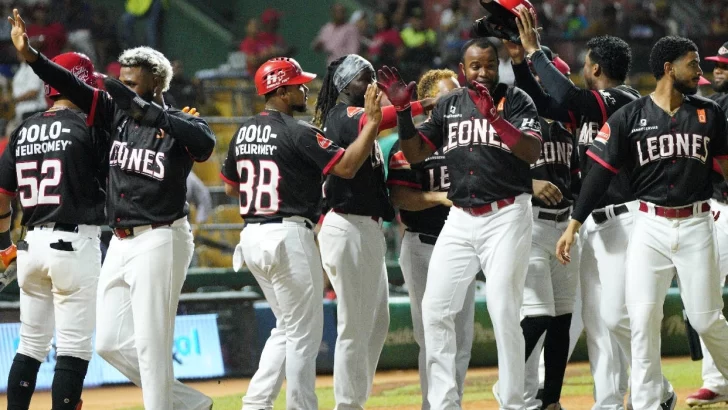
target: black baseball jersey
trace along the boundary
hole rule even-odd
[[[379,217],[386,221],[391,221],[394,217],[394,210],[390,201],[385,181],[384,160],[378,141],[375,141],[371,154],[352,179],[346,179],[333,175],[327,177],[325,185],[325,195],[328,207],[345,213],[368,216]],[[364,108],[349,106],[343,103],[339,103],[330,110],[325,121],[323,130],[326,136],[339,146],[345,148],[355,141],[363,125],[361,119],[364,114]]]
[[[266,110],[244,122],[230,142],[228,153],[222,167],[221,176],[228,183],[239,189],[240,214],[246,222],[255,223],[266,219],[279,217],[302,216],[316,223],[321,213],[322,193],[321,185],[323,178],[344,154],[344,150],[325,137],[321,131],[309,124],[277,111]]]
[[[728,183],[723,177],[722,173],[713,173],[713,199],[726,203],[728,203]],[[728,118],[728,93],[715,93],[708,97],[710,99],[716,102],[721,107]]]
[[[632,188],[638,198],[661,206],[672,207],[684,206],[698,201],[710,199],[712,193],[711,175],[713,158],[728,157],[728,130],[725,112],[712,101],[698,96],[685,96],[682,105],[672,117],[653,102],[651,97],[647,96],[624,106],[613,115],[602,128],[587,154],[601,165],[615,173],[623,167],[629,176]]]
[[[598,132],[610,116],[622,106],[639,98],[639,92],[633,88],[623,85],[602,90],[589,90],[578,88],[559,72],[548,60],[543,53],[535,53],[532,59],[534,69],[538,72],[544,88],[535,80],[526,62],[513,66],[517,85],[532,97],[540,115],[553,120],[574,124],[582,177],[586,176],[593,164],[586,154]],[[605,195],[601,199],[596,208],[601,208],[608,205],[626,203],[636,198],[631,191],[628,177],[620,173],[610,184]]]
[[[93,88],[79,80],[68,71],[40,55],[37,61],[30,65],[40,78],[88,113],[87,123],[97,126],[108,131],[110,135],[109,170],[106,210],[110,226],[117,228],[124,228],[159,223],[167,223],[186,216],[189,208],[186,199],[186,180],[194,161],[204,161],[212,154],[216,138],[205,121],[172,108],[165,109],[157,121],[158,127],[143,126],[119,109],[107,93]]]
[[[391,150],[388,159],[389,169],[387,180],[389,186],[398,185],[423,191],[448,192],[450,185],[450,181],[444,155],[438,150],[424,161],[416,164],[410,164],[405,157],[399,146],[398,140]],[[451,208],[442,205],[438,205],[421,211],[408,211],[400,208],[400,218],[409,231],[437,236],[441,231]]]
[[[534,205],[545,208],[562,209],[570,206],[575,198],[574,194],[578,194],[580,175],[578,152],[575,146],[573,133],[558,121],[549,121],[540,117],[541,133],[543,141],[541,153],[537,162],[531,165],[531,179],[549,181],[558,187],[564,197],[558,205],[548,205],[535,196],[531,199]]]
[[[23,212],[22,225],[31,226],[53,222],[84,225],[102,225],[105,221],[104,204],[108,146],[108,134],[101,129],[86,126],[86,115],[79,111],[68,109],[59,109],[36,114],[27,119],[11,134],[9,142],[0,160],[0,192],[15,196],[17,191]]]
[[[496,132],[476,107],[466,88],[457,88],[439,99],[429,119],[418,127],[419,135],[433,150],[443,152],[451,181],[448,197],[455,206],[466,208],[480,206],[524,193],[532,193],[532,185],[529,164],[513,155],[509,147],[501,141]],[[517,128],[540,138],[540,126],[536,108],[529,96],[518,88],[499,84],[491,94],[501,116]]]

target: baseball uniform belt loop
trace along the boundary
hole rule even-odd
[[[468,208],[460,208],[465,212],[473,216],[481,216],[492,212],[512,204],[515,203],[516,197],[510,197],[503,199],[478,207]]]
[[[566,221],[570,218],[572,207],[566,207],[568,208],[556,209],[549,209],[539,208],[537,211],[537,218],[543,220],[551,221],[556,222],[562,222]]]
[[[113,228],[114,235],[119,239],[123,239],[135,236],[141,233],[145,230],[149,229],[153,230],[162,227],[168,226],[172,226],[175,221],[170,222],[165,222],[139,226],[127,228]]]
[[[622,204],[612,207],[611,212],[608,212],[605,207],[605,210],[596,210],[591,213],[592,217],[595,223],[601,224],[612,218],[628,212],[630,211],[627,205]]]
[[[48,230],[68,232],[77,233],[79,229],[78,225],[74,224],[60,223],[48,223],[46,224],[42,224],[28,227],[28,231],[33,231],[37,229],[42,230],[48,229]]]
[[[705,201],[689,205],[688,206],[672,208],[673,207],[650,206],[648,203],[640,201],[639,210],[643,212],[666,218],[686,218],[701,213],[709,212],[711,208],[709,202]]]
[[[430,235],[421,233],[419,233],[418,236],[420,241],[425,244],[432,245],[434,246],[437,240],[437,236]]]
[[[257,223],[261,225],[265,224],[278,223],[282,223],[287,220],[289,219],[287,218],[282,217],[278,217],[276,218],[272,218],[263,220],[259,222],[251,222],[253,223]],[[305,224],[306,228],[310,229],[314,229],[314,224],[309,220],[305,218],[304,218],[300,221]]]
[[[351,214],[343,210],[339,208],[332,208],[331,211],[332,211],[339,214]],[[368,216],[371,219],[377,223],[382,223],[382,218],[375,216]],[[359,215],[361,216],[365,216],[367,215]]]

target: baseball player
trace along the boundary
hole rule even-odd
[[[627,385],[627,367],[631,357],[629,321],[625,304],[625,268],[625,251],[632,227],[632,213],[629,208],[634,206],[634,195],[631,191],[627,175],[623,172],[614,178],[581,232],[580,280],[583,322],[586,330],[590,364],[595,385],[595,408],[623,408]],[[573,84],[550,63],[540,48],[533,15],[522,10],[517,21],[521,42],[545,90],[535,87],[524,88],[533,98],[542,116],[564,122],[577,122],[580,169],[587,176],[593,164],[585,154],[599,129],[617,109],[639,97],[639,92],[623,84],[631,62],[631,52],[628,45],[621,39],[609,36],[595,37],[587,43],[588,52],[583,70],[584,80],[590,89],[580,89]],[[663,378],[665,396],[663,399],[671,409],[676,400],[669,382]],[[521,73],[526,68],[522,64]]]
[[[712,194],[711,173],[713,157],[718,160],[724,175],[728,175],[728,130],[724,111],[712,101],[695,96],[701,71],[696,45],[688,39],[677,37],[664,37],[655,44],[650,55],[650,67],[657,80],[656,91],[621,108],[604,124],[588,153],[596,164],[587,176],[570,223],[557,245],[557,254],[563,263],[570,262],[570,247],[580,226],[599,201],[604,188],[622,167],[627,171],[633,191],[639,200],[633,231],[627,249],[626,301],[632,332],[632,368],[630,380],[633,407],[637,410],[663,408],[664,385],[661,379],[660,358],[660,331],[665,294],[673,278],[677,273],[682,298],[690,323],[702,337],[721,374],[728,375],[728,355],[723,342],[728,339],[728,324],[722,314],[723,302],[720,288],[716,286],[719,276],[713,236],[713,223],[709,200]]]
[[[719,287],[723,287],[728,270],[728,184],[723,178],[721,172],[715,172],[713,176],[713,195],[711,201],[711,208],[715,218],[715,228],[717,252],[719,256],[720,282]],[[709,352],[701,340],[703,354],[702,369],[703,386],[695,393],[688,396],[686,401],[689,406],[697,406],[717,403],[728,402],[728,381],[718,370]],[[728,43],[725,43],[719,50],[717,55],[704,58],[714,62],[713,77],[712,85],[715,93],[708,97],[718,104],[728,116]]]
[[[380,354],[383,347],[389,326],[388,283],[385,261],[386,243],[381,229],[382,221],[391,221],[394,217],[394,210],[390,202],[385,180],[382,153],[376,140],[368,159],[350,180],[329,174],[324,186],[326,200],[330,210],[325,217],[318,237],[323,265],[337,296],[337,337],[334,362],[334,393],[337,409],[359,409],[363,407],[369,395]],[[366,89],[374,81],[375,73],[371,63],[359,55],[351,54],[333,61],[328,67],[316,105],[315,122],[321,125],[326,136],[339,146],[347,149],[370,119],[363,108]],[[383,110],[379,131],[396,125],[396,112],[394,106]],[[424,103],[416,102],[417,111],[422,113]]]
[[[471,39],[463,46],[460,67],[468,83],[468,88],[457,88],[439,99],[428,121],[415,128],[407,102],[415,83],[405,85],[396,71],[385,67],[380,72],[379,84],[398,111],[400,148],[409,163],[421,162],[441,148],[450,177],[448,196],[454,205],[437,240],[431,257],[422,307],[428,374],[428,401],[432,408],[459,408],[456,362],[457,338],[454,322],[456,315],[463,310],[467,292],[477,272],[482,269],[486,276],[486,292],[488,308],[494,327],[499,363],[508,363],[499,368],[499,400],[502,408],[524,408],[524,338],[519,323],[525,277],[528,265],[527,259],[518,256],[530,252],[532,223],[531,202],[532,187],[529,164],[538,161],[541,148],[540,127],[535,105],[521,89],[500,84],[498,80],[498,57],[496,47],[486,38]]]
[[[539,160],[531,166],[534,195],[532,200],[534,221],[533,238],[525,287],[521,323],[526,344],[526,357],[537,356],[540,349],[539,339],[545,333],[544,346],[545,372],[544,389],[540,403],[526,403],[548,409],[558,409],[562,385],[569,352],[569,332],[579,274],[578,264],[564,266],[559,264],[553,251],[560,234],[568,223],[574,198],[580,188],[579,163],[575,140],[572,133],[573,124],[564,125],[559,122],[540,117],[543,146]],[[539,86],[537,79],[525,65],[524,48],[516,44],[505,42],[507,48],[519,73],[515,84],[529,90]],[[554,58],[549,48],[541,47],[548,59],[565,77],[571,70],[563,60]],[[527,400],[535,391],[526,393]],[[573,250],[578,254],[578,243]],[[537,345],[537,354],[531,354]],[[537,372],[530,377],[539,377]]]
[[[447,218],[452,203],[447,197],[450,181],[444,156],[438,151],[420,163],[410,164],[399,147],[399,143],[395,142],[388,159],[389,167],[387,182],[394,205],[399,208],[401,221],[406,227],[401,246],[399,261],[409,293],[414,336],[419,347],[418,364],[422,397],[422,409],[429,409],[427,375],[426,349],[422,317],[422,303],[427,277],[427,271],[434,246]],[[462,310],[456,316],[454,321],[457,344],[455,363],[456,369],[457,390],[459,395],[458,406],[462,400],[465,376],[470,361],[473,336],[475,280],[473,280],[467,290]],[[450,70],[429,70],[418,80],[417,96],[438,98],[459,87],[456,74]]]
[[[365,111],[368,119],[354,141],[344,150],[327,138],[315,127],[292,117],[293,112],[305,112],[308,89],[305,84],[314,79],[315,75],[303,71],[293,58],[274,58],[263,64],[256,72],[255,81],[258,94],[266,97],[265,111],[243,123],[231,143],[221,174],[226,183],[226,194],[239,198],[241,215],[247,224],[241,233],[240,247],[246,264],[256,278],[277,319],[277,324],[263,350],[258,370],[252,379],[243,402],[243,409],[272,409],[284,377],[287,381],[287,408],[292,409],[318,409],[315,387],[315,365],[323,330],[323,281],[321,260],[312,229],[320,214],[322,176],[330,174],[350,179],[369,157],[381,120],[380,95],[375,85],[369,84],[365,97]]]
[[[83,383],[92,354],[92,341],[95,324],[97,282],[101,268],[101,255],[99,241],[100,226],[104,221],[104,191],[107,164],[108,136],[105,131],[87,125],[87,116],[55,89],[46,85],[46,96],[53,100],[53,107],[26,120],[11,135],[9,144],[0,161],[0,246],[4,263],[15,256],[16,246],[10,242],[11,199],[19,192],[23,214],[22,225],[27,228],[27,235],[17,245],[18,278],[21,316],[20,341],[8,378],[8,409],[28,409],[35,387],[39,367],[49,353],[53,336],[56,330],[56,365],[52,388],[52,407],[58,410],[80,410]],[[93,64],[84,54],[66,53],[54,57],[54,62],[72,72],[81,82],[94,86]]]
[[[24,23],[15,9],[11,39],[38,76],[88,114],[87,123],[106,130],[110,133],[109,170],[106,207],[107,217],[114,232],[99,279],[96,344],[97,353],[143,390],[144,407],[157,410],[181,409],[208,410],[212,405],[212,399],[174,380],[172,360],[174,321],[182,286],[194,247],[190,226],[187,220],[188,207],[185,201],[186,178],[194,161],[205,161],[214,149],[215,137],[204,120],[167,107],[161,93],[168,88],[172,75],[171,64],[161,53],[147,47],[126,50],[120,55],[121,81],[108,78],[105,83],[108,94],[90,87],[65,69],[54,64],[29,46]]]

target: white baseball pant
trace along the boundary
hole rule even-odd
[[[18,352],[44,363],[50,350],[54,329],[56,330],[56,352],[58,356],[70,356],[86,360],[91,360],[94,328],[96,324],[96,294],[101,265],[101,256],[98,226],[80,225],[77,232],[54,231],[52,223],[35,226],[25,237],[29,249],[17,251],[17,278],[20,289],[20,337]],[[73,250],[60,250],[51,248],[51,244],[61,241],[71,243]]]
[[[301,217],[290,217],[280,223],[248,224],[241,233],[240,244],[246,264],[258,282],[277,320],[276,325],[266,343],[261,355],[258,369],[251,380],[246,394],[243,398],[243,409],[272,410],[274,402],[279,393],[283,380],[287,378],[286,401],[288,409],[319,409],[315,392],[316,360],[323,333],[323,268],[312,230],[313,224]]]
[[[719,258],[720,281],[717,285],[722,291],[728,272],[728,205],[711,199],[711,210],[716,214],[718,218],[715,222],[715,231],[717,251]],[[701,338],[701,345],[703,353],[702,368],[703,387],[722,395],[728,395],[728,380],[718,370],[710,353]]]
[[[331,211],[325,216],[319,236],[323,266],[337,295],[337,338],[334,356],[334,394],[337,410],[354,409],[363,409],[370,393],[378,362],[389,328],[388,283],[385,261],[386,245],[380,221],[374,221],[371,217],[348,214],[341,214]]]
[[[426,347],[422,317],[422,302],[426,287],[428,271],[434,245],[422,242],[421,238],[422,234],[406,231],[403,236],[399,260],[402,271],[409,293],[414,336],[415,340],[419,347],[418,364],[422,397],[422,409],[427,410],[431,408],[427,399],[428,392],[427,373]],[[474,311],[475,279],[473,278],[464,300],[463,308],[455,317],[454,321],[456,340],[456,349],[455,366],[457,387],[459,396],[458,405],[461,405],[464,388],[464,383],[471,356],[474,326]],[[436,237],[427,235],[431,239]]]
[[[486,277],[486,292],[487,308],[493,324],[499,363],[506,364],[499,367],[499,383],[498,394],[501,409],[524,410],[523,394],[524,384],[525,344],[520,324],[520,312],[528,261],[524,256],[530,253],[532,228],[531,195],[523,194],[517,197],[512,205],[497,209],[487,214],[474,216],[459,208],[453,207],[434,248],[428,271],[427,283],[422,305],[429,384],[428,402],[433,409],[460,409],[456,372],[457,338],[455,331],[455,317],[463,309],[468,289],[478,271],[482,269]]]
[[[558,215],[559,211],[533,206],[533,213],[534,219],[531,252],[529,258],[529,264],[524,291],[523,306],[521,310],[521,317],[536,316],[558,316],[574,312],[579,276],[580,242],[578,238],[571,250],[572,263],[563,266],[555,256],[556,243],[568,224],[568,220],[561,222],[550,221],[538,218],[540,212]],[[539,359],[542,355],[542,348],[545,337],[545,332],[539,340],[533,352],[526,362],[524,399],[528,408],[541,407],[541,401],[535,398],[539,387]],[[576,342],[570,333],[570,355]]]
[[[713,235],[714,224],[711,213],[702,208],[705,202],[696,202],[693,206],[694,216],[673,219],[655,216],[653,204],[646,203],[648,212],[635,212],[635,225],[630,240],[627,252],[626,302],[632,329],[632,359],[631,388],[634,410],[651,410],[659,407],[664,395],[660,358],[660,333],[665,295],[676,273],[681,295],[686,312],[693,327],[702,337],[721,374],[728,375],[728,352],[724,344],[728,337],[728,324],[722,314],[723,303],[721,287],[716,286],[720,279]]]
[[[150,225],[134,228],[134,236],[123,239],[112,238],[101,272],[98,291],[96,349],[100,356],[142,389],[144,408],[158,410],[208,410],[212,404],[212,399],[174,379],[172,357],[174,327],[179,298],[194,247],[191,229],[186,218],[180,218],[168,226],[152,229]]]

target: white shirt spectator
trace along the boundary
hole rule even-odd
[[[37,96],[30,100],[19,102],[15,104],[16,116],[16,121],[21,121],[23,114],[28,113],[42,111],[47,108],[47,103],[45,97],[44,83],[33,71],[27,63],[23,62],[14,76],[12,83],[13,98],[17,98],[33,90],[38,91]]]
[[[198,176],[197,176],[191,171],[186,181],[187,192],[186,197],[187,202],[195,205],[196,209],[196,217],[194,222],[198,224],[204,223],[208,218],[212,210],[212,200],[209,190]]]

